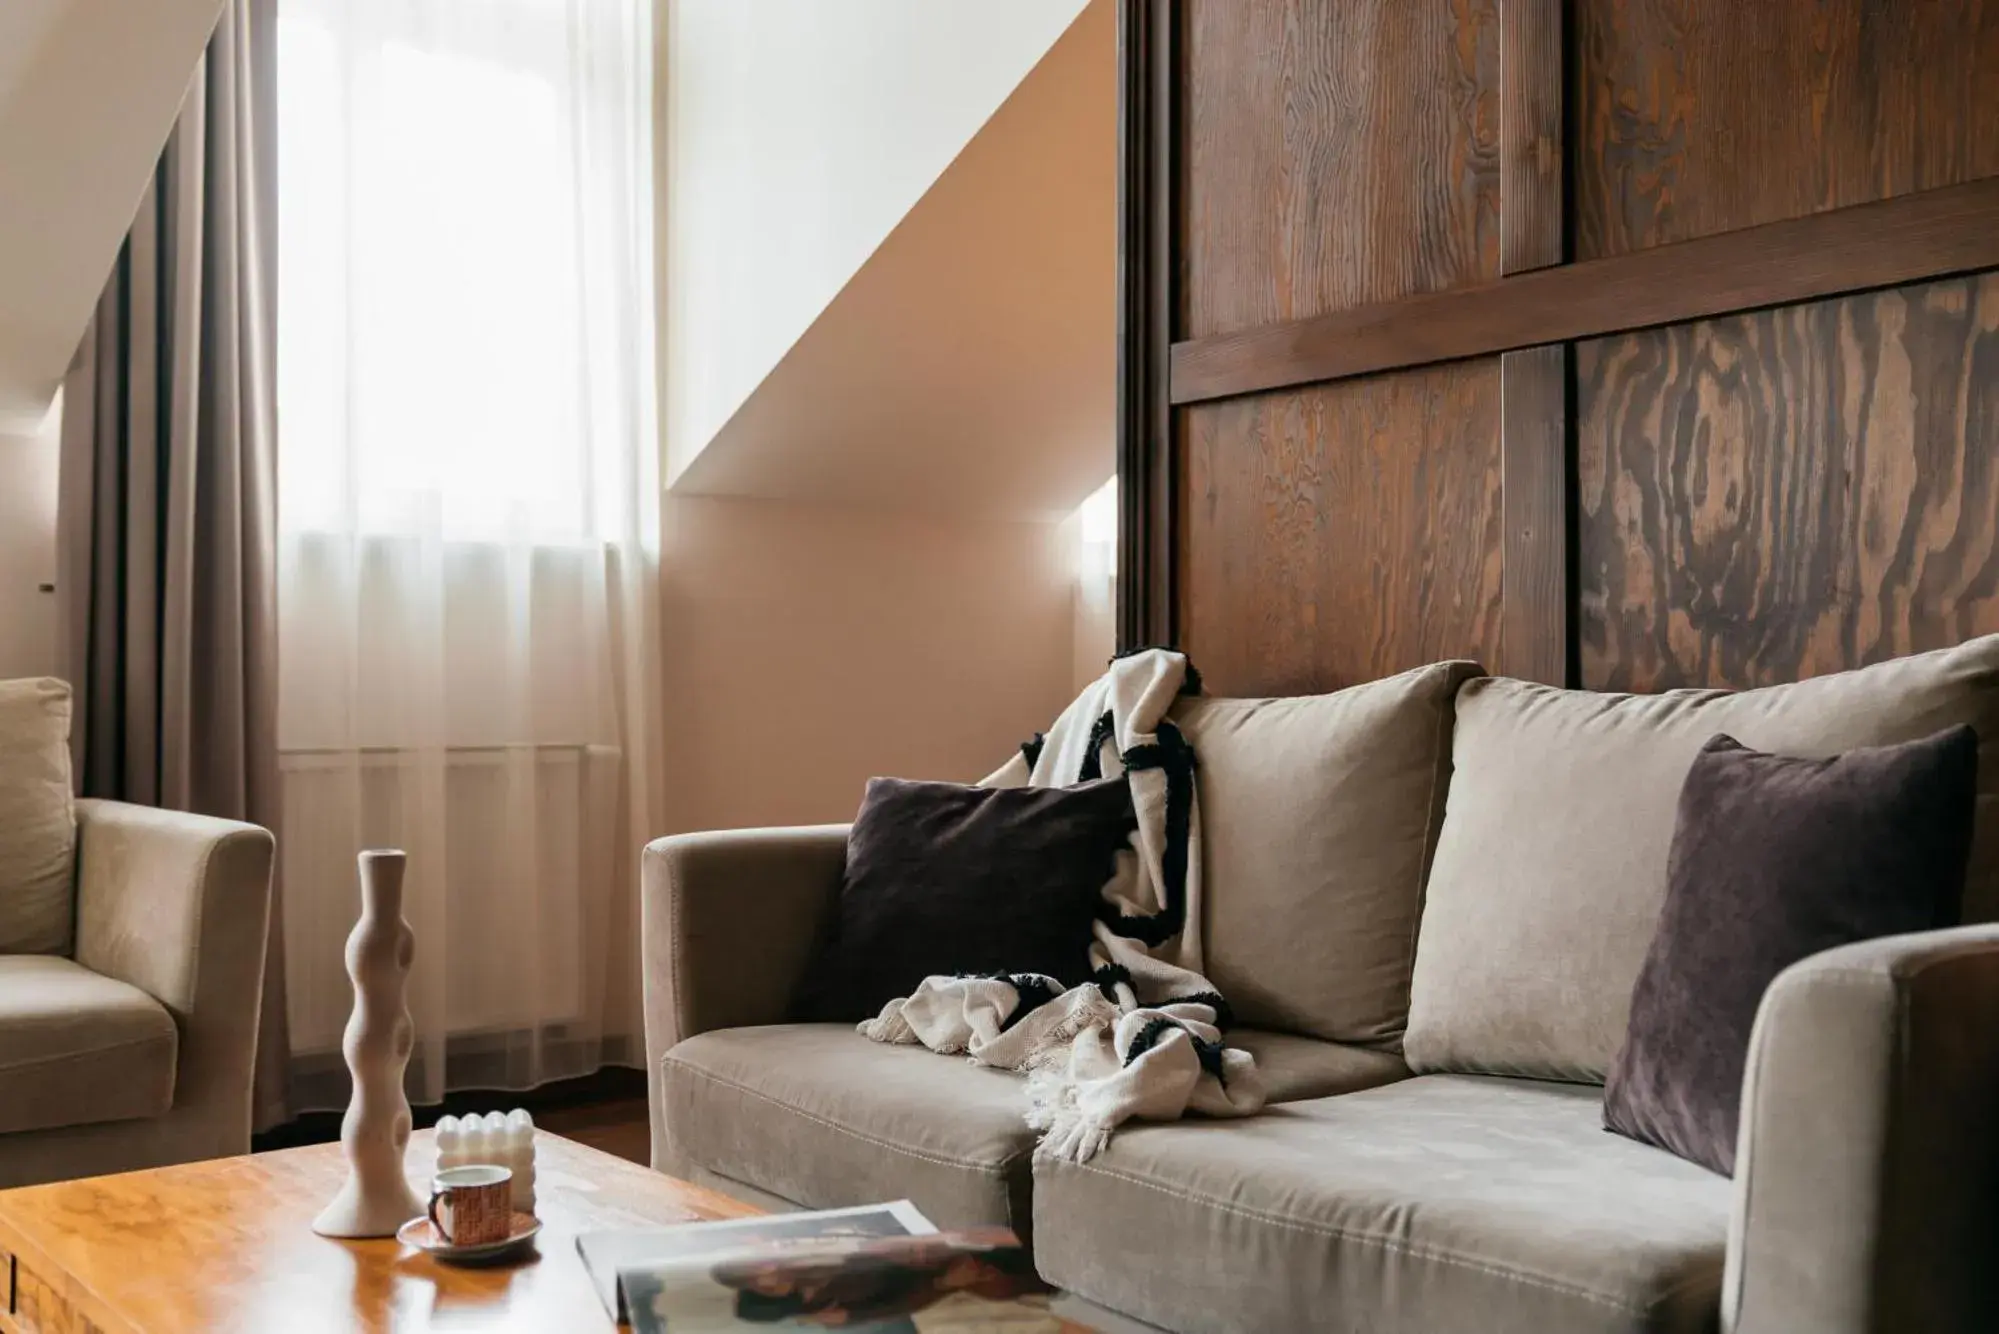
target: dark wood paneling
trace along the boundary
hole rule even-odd
[[[1173,112],[1178,75],[1174,59],[1178,0],[1119,0],[1119,296],[1117,450],[1120,485],[1120,554],[1117,585],[1117,641],[1120,650],[1173,641],[1175,476],[1167,395],[1173,302]]]
[[[1498,276],[1498,52],[1495,0],[1185,0],[1183,227],[1182,336],[1208,336],[1483,280]]]
[[[1480,286],[1412,296],[1387,304],[1178,343],[1172,348],[1171,393],[1174,403],[1186,403],[1560,342],[1999,266],[1999,179],[1987,179],[1614,257],[1531,272]]]
[[[1200,665],[1210,692],[1239,695],[1306,693],[1368,680],[1441,658],[1464,656],[1495,662],[1501,634],[1501,473],[1499,443],[1500,371],[1494,360],[1210,404],[1180,413],[1186,485],[1182,500],[1181,642]]]
[[[1501,272],[1510,275],[1559,263],[1565,259],[1564,138],[1564,0],[1502,0],[1500,12],[1501,124]]]
[[[1569,684],[1569,520],[1568,399],[1571,354],[1564,344],[1507,353],[1501,360],[1502,467],[1504,534],[1502,634],[1499,659],[1490,666],[1508,675],[1559,686]]]
[[[1792,680],[1999,631],[1999,275],[1986,275],[1586,343],[1578,351],[1582,679],[1588,687],[1649,690],[1680,685],[1742,686]]]
[[[1578,255],[1589,259],[1999,174],[1999,5],[1972,0],[1586,0],[1576,6],[1580,151],[1577,156]]]

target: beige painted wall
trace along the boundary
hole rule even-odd
[[[759,500],[669,497],[664,516],[664,618],[670,817],[675,831],[850,819],[871,774],[972,782],[1007,760],[1021,741],[1047,725],[1072,696],[1073,526],[899,515]]]
[[[51,410],[38,430],[15,433],[0,431],[0,679],[55,674],[58,664],[56,597],[39,589],[56,578],[55,520],[57,492],[59,412]]]
[[[973,781],[1000,765],[1072,698],[1080,662],[1108,625],[1078,601],[1076,523],[975,511],[937,486],[850,493],[820,473],[785,496],[668,494],[663,507],[663,624],[670,829],[683,830],[849,820],[872,774]],[[944,172],[978,153],[964,149],[1084,8],[1086,0],[759,0],[662,0],[659,246],[663,471],[670,483]],[[1079,77],[1038,79],[1048,106],[1008,107],[1019,138],[1076,131]],[[1084,464],[1064,509],[1111,466],[1109,412],[1069,435]],[[1112,219],[1105,204],[1102,399],[1110,404]],[[1046,423],[986,443],[991,454],[1045,449]],[[1116,75],[1106,39],[1097,105],[1108,145]],[[841,392],[864,392],[851,375],[801,392],[806,416]],[[892,366],[907,357],[872,329],[860,353]],[[1010,188],[1018,173],[982,170],[963,190]],[[830,442],[833,474],[869,459]],[[1016,248],[983,256],[999,271],[1029,252]],[[1065,68],[1091,67],[1071,32]],[[1114,158],[1104,152],[1099,186],[1107,202]],[[797,416],[774,421],[771,431],[800,434]]]

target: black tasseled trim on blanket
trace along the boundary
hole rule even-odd
[[[1035,974],[1017,974],[999,970],[954,975],[965,980],[994,980],[1007,982],[1016,991],[1016,1000],[1013,1008],[1002,1021],[1001,1032],[1008,1030],[1027,1014],[1062,995],[1062,989],[1057,985],[1052,985],[1050,980]]]
[[[1168,1031],[1177,1029],[1186,1032],[1203,1070],[1225,1085],[1222,1044],[1207,1042],[1170,1017],[1161,1015],[1149,1020],[1134,1036],[1122,1063],[1127,1067],[1153,1048]]]
[[[1115,933],[1155,948],[1180,932],[1185,923],[1187,874],[1194,788],[1195,752],[1175,724],[1161,720],[1155,743],[1134,747],[1122,756],[1128,774],[1156,768],[1164,771],[1166,778],[1165,840],[1161,858],[1166,903],[1160,912],[1147,916],[1124,915],[1111,903],[1102,904],[1097,917]]]
[[[1061,992],[1044,977],[1030,974],[1017,974],[1006,977],[1018,994],[1015,1007],[1002,1023],[1002,1032],[1011,1028],[1022,1018],[1034,1010],[1057,999]]]
[[[1156,1002],[1157,1009],[1180,1004],[1201,1004],[1209,1006],[1215,1012],[1215,1028],[1226,1030],[1234,1026],[1235,1020],[1232,1008],[1223,996],[1213,991],[1203,991]]]
[[[1100,991],[1105,999],[1115,1004],[1117,999],[1114,993],[1115,986],[1119,984],[1130,986],[1133,982],[1132,976],[1127,968],[1115,963],[1108,963],[1094,970],[1090,980]]]
[[[1114,736],[1115,725],[1112,713],[1106,710],[1094,723],[1089,735],[1078,778],[1078,783],[1095,781],[1103,777],[1101,753],[1103,746],[1111,742]]]

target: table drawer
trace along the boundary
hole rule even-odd
[[[4,1270],[0,1270],[6,1288],[5,1317],[0,1317],[0,1329],[10,1334],[103,1334],[102,1328],[71,1306],[58,1287],[47,1284],[19,1257],[0,1249],[0,1261],[4,1261]]]

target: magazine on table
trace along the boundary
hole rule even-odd
[[[875,1206],[580,1236],[577,1246],[607,1309],[638,1334],[700,1334],[704,1331],[834,1328],[897,1334],[1046,1334],[1079,1328],[1049,1313],[1049,1293],[1017,1238],[1004,1228],[941,1233],[907,1201]]]

